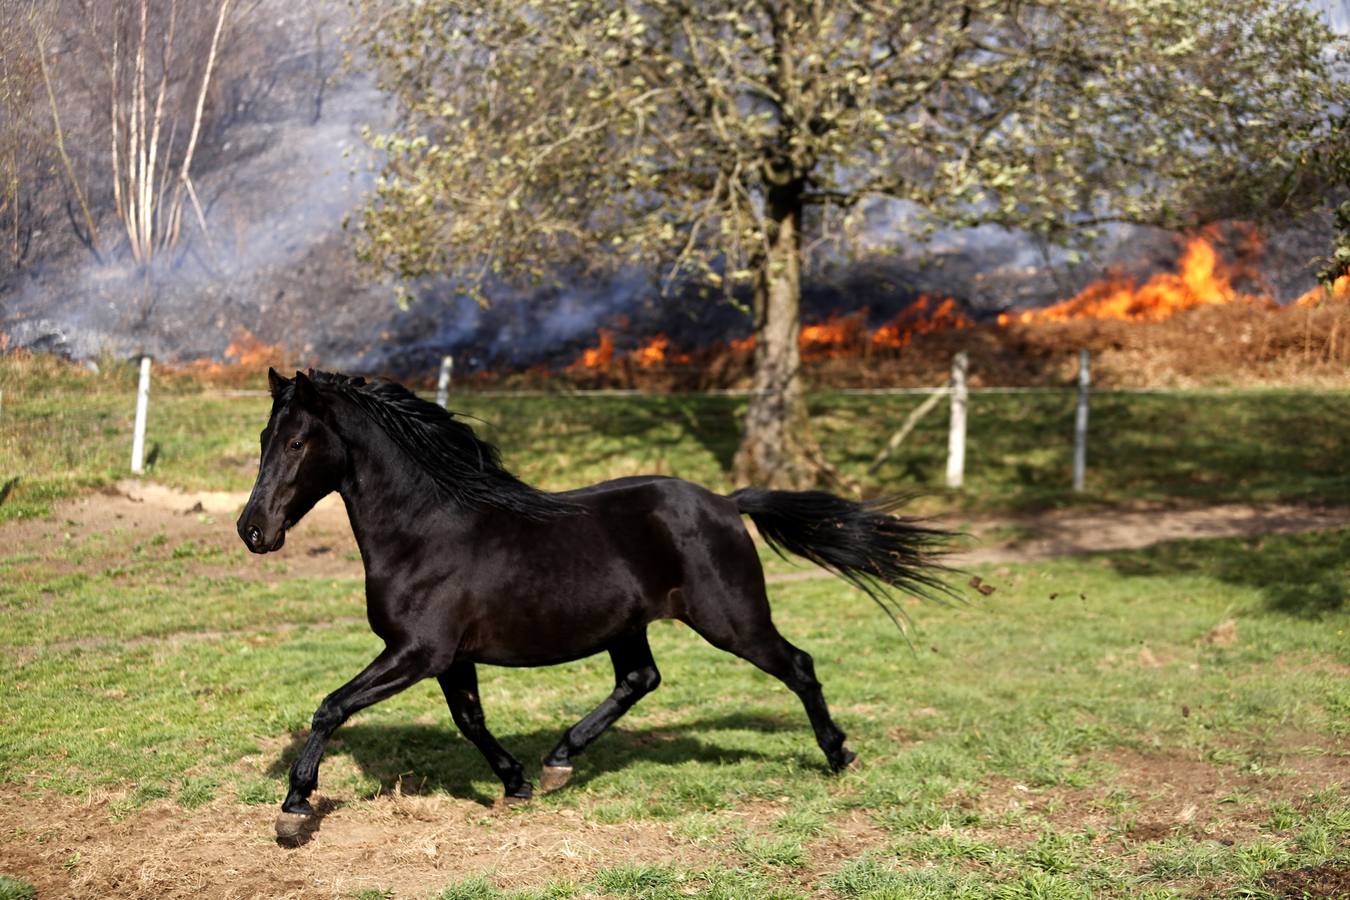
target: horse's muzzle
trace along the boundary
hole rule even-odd
[[[256,524],[245,524],[242,517],[236,527],[241,538],[251,552],[261,554],[279,550],[284,545],[288,523],[283,524],[272,541],[268,541],[261,527]]]

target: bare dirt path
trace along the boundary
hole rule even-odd
[[[1019,562],[1106,551],[1140,549],[1172,540],[1204,539],[1298,533],[1331,529],[1350,525],[1350,508],[1301,506],[1290,504],[1225,504],[1199,507],[1173,508],[1160,507],[1099,511],[1063,510],[1016,516],[975,520],[970,531],[981,543],[958,556],[958,564],[989,562]],[[999,534],[1011,531],[1016,536],[999,541]]]

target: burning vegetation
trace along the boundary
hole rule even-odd
[[[1174,267],[1143,277],[1111,272],[1065,300],[1043,308],[1004,312],[982,321],[956,298],[921,295],[889,320],[871,326],[868,309],[833,314],[801,327],[799,351],[808,377],[820,387],[929,386],[943,382],[951,353],[964,348],[972,353],[974,381],[985,384],[1034,385],[1060,383],[1072,375],[1077,349],[1094,350],[1098,382],[1123,386],[1154,386],[1252,382],[1295,383],[1341,380],[1350,356],[1350,276],[1342,276],[1329,291],[1319,287],[1284,305],[1276,301],[1258,266],[1263,244],[1255,230],[1239,228],[1227,243],[1215,229],[1187,237]],[[583,350],[560,374],[576,386],[663,389],[737,388],[748,385],[754,337],[714,342],[702,347],[676,348],[664,333],[638,341],[613,328],[602,328],[594,345]],[[537,369],[523,375],[481,374],[484,382],[534,381],[545,372]]]
[[[867,308],[833,313],[801,327],[799,342],[803,369],[814,387],[867,388],[931,386],[945,382],[952,354],[963,349],[971,354],[974,385],[1063,385],[1075,376],[1077,350],[1086,348],[1094,353],[1094,382],[1106,386],[1142,387],[1261,384],[1344,384],[1350,359],[1350,276],[1341,276],[1329,291],[1318,287],[1285,304],[1277,302],[1261,271],[1262,242],[1254,230],[1238,228],[1225,235],[1211,230],[1185,239],[1174,264],[1141,277],[1111,272],[1064,300],[1045,307],[980,316],[957,298],[923,294],[879,322]],[[597,331],[593,342],[565,362],[539,363],[525,369],[491,368],[456,377],[461,387],[680,390],[745,389],[750,383],[755,345],[754,336],[705,341],[683,347],[664,332],[642,337],[626,317],[619,316]],[[180,366],[189,374],[220,385],[242,386],[269,364],[302,366],[315,363],[239,329],[221,361],[198,360]]]

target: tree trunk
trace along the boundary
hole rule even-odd
[[[755,280],[753,301],[755,346],[753,386],[742,441],[734,462],[734,476],[738,484],[795,490],[811,488],[833,478],[833,470],[825,463],[818,445],[811,436],[800,368],[800,269],[801,182],[770,187],[765,210],[770,222],[767,247]]]

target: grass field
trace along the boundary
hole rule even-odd
[[[1350,757],[1350,618],[1342,602],[1350,531],[1242,542],[1171,543],[1147,551],[982,570],[997,593],[963,607],[913,609],[921,627],[911,653],[867,601],[832,579],[791,582],[773,589],[780,629],[815,654],[820,678],[866,768],[841,778],[828,776],[794,696],[752,668],[703,644],[682,625],[654,626],[652,645],[666,682],[586,755],[570,788],[503,817],[573,814],[580,828],[656,822],[667,835],[657,861],[626,865],[621,856],[565,882],[491,867],[398,895],[433,895],[460,881],[446,896],[494,896],[498,884],[563,896],[592,892],[617,895],[980,897],[1181,896],[1207,892],[1259,897],[1267,871],[1350,862],[1350,800],[1343,784]],[[18,797],[62,796],[95,802],[112,821],[168,808],[186,820],[225,806],[258,804],[263,833],[315,703],[375,654],[356,580],[298,580],[230,558],[238,551],[163,535],[104,534],[63,540],[54,555],[10,554],[4,559],[1,773]],[[455,733],[433,684],[426,683],[357,717],[343,729],[323,772],[321,793],[349,804],[349,816],[376,816],[394,791],[489,805],[500,788],[475,751]],[[494,730],[524,760],[535,760],[607,691],[607,666],[592,660],[550,670],[484,670],[483,696]],[[43,828],[11,822],[10,848]],[[377,877],[361,889],[388,889]]]
[[[521,808],[492,809],[500,785],[455,728],[432,682],[358,715],[339,732],[320,777],[331,811],[311,843],[293,851],[271,842],[271,820],[315,704],[376,654],[357,577],[323,575],[325,559],[350,565],[349,549],[302,527],[280,557],[247,557],[225,517],[174,510],[89,525],[57,500],[116,478],[124,456],[125,373],[89,378],[59,370],[42,392],[5,385],[4,452],[23,454],[25,474],[0,509],[0,664],[0,897],[40,896],[755,897],[1016,898],[1321,896],[1350,871],[1350,530],[1235,540],[1177,541],[1138,551],[976,568],[996,592],[959,605],[909,608],[919,627],[910,649],[868,601],[830,577],[772,584],[775,617],[784,635],[812,653],[827,696],[865,766],[840,778],[828,775],[797,700],[777,683],[670,622],[652,627],[652,647],[665,681],[582,758],[571,786]],[[1344,473],[1348,411],[1341,395],[1264,392],[1214,400],[1148,396],[1098,398],[1090,501],[1350,500]],[[555,488],[636,471],[666,471],[724,487],[738,400],[722,398],[554,399],[465,397],[525,477]],[[970,490],[931,501],[949,509],[1020,510],[1075,502],[1066,491],[1068,398],[995,396],[972,412]],[[202,396],[191,383],[159,386],[156,478],[185,488],[246,488],[265,402]],[[595,659],[545,670],[481,670],[483,700],[493,732],[537,774],[537,759],[610,688],[607,662]],[[816,396],[819,428],[844,470],[859,472],[913,399]],[[940,477],[945,421],[932,419],[878,486],[929,486]]]

